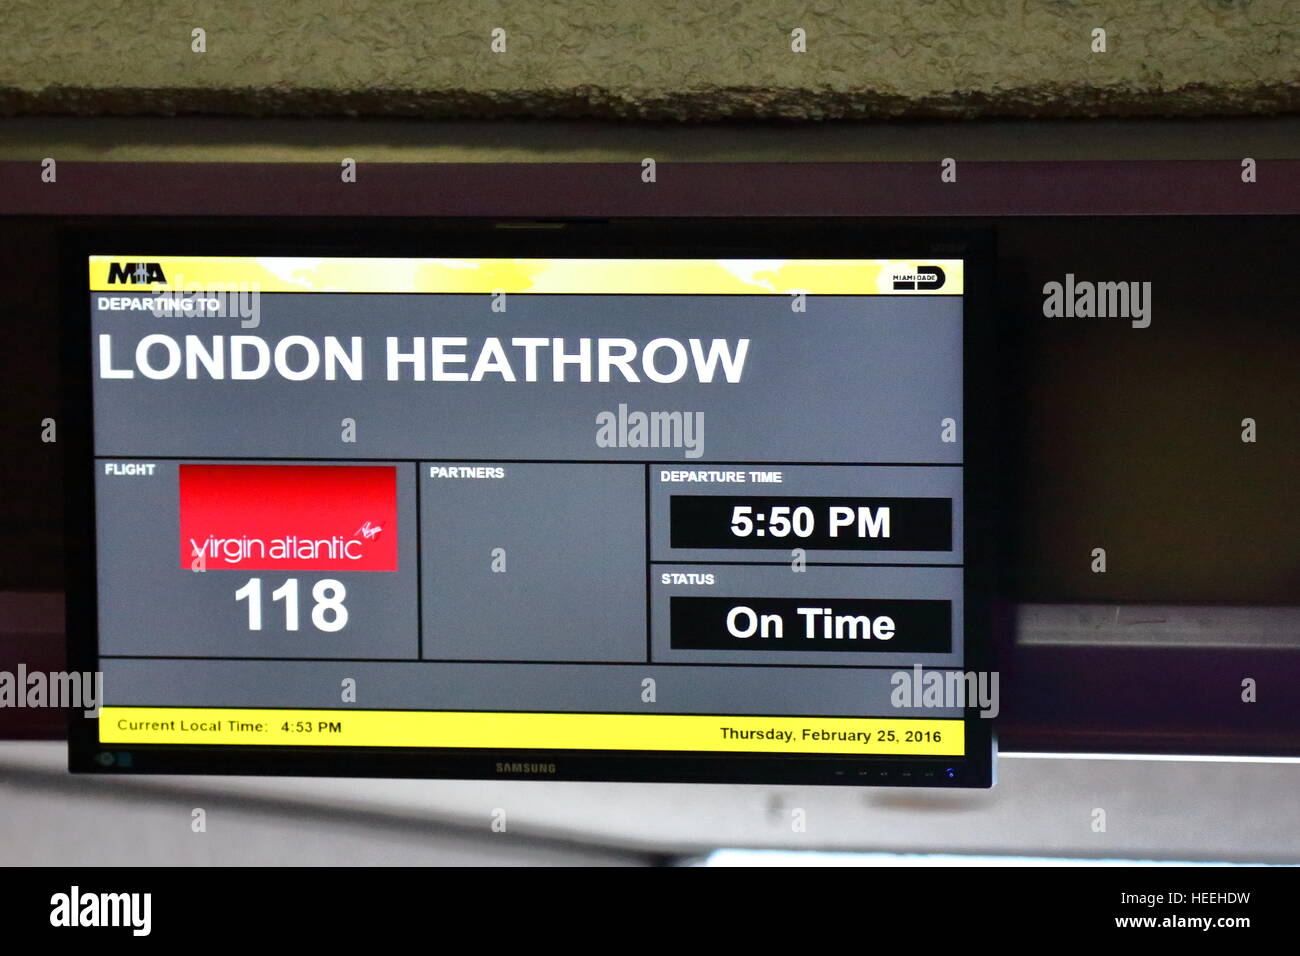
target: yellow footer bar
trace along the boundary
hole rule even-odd
[[[99,721],[100,742],[114,744],[181,744],[376,747],[417,747],[566,750],[665,751],[925,755],[963,755],[965,726],[957,719],[772,717],[628,714],[302,710],[210,708],[103,707]]]

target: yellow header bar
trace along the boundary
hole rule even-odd
[[[962,260],[793,259],[789,260],[730,259],[492,258],[319,258],[179,256],[159,258],[136,254],[94,255],[89,258],[89,290],[126,293],[253,290],[270,293],[447,293],[785,295],[962,295],[964,273]]]
[[[101,743],[142,744],[472,748],[496,750],[573,750],[959,756],[964,754],[964,723],[958,719],[787,717],[505,712],[299,710],[224,708],[103,707],[98,721]]]

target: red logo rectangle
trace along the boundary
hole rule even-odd
[[[213,570],[397,571],[396,467],[388,466],[282,465],[184,465],[179,465],[180,563],[185,570],[200,566]]]

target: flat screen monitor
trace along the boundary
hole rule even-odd
[[[989,787],[993,783],[991,702],[978,699],[988,627],[986,440],[978,296],[988,277],[978,240],[949,234],[856,235],[851,228],[721,226],[541,223],[447,228],[394,245],[372,227],[320,236],[110,232],[76,243],[80,286],[68,315],[70,398],[86,433],[70,454],[73,533],[85,539],[68,597],[77,659],[104,676],[98,715],[73,719],[74,770]]]

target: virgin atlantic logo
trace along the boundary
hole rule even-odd
[[[395,466],[194,464],[179,466],[180,566],[191,570],[196,559],[208,570],[318,570],[397,571],[398,557],[396,478]]]

